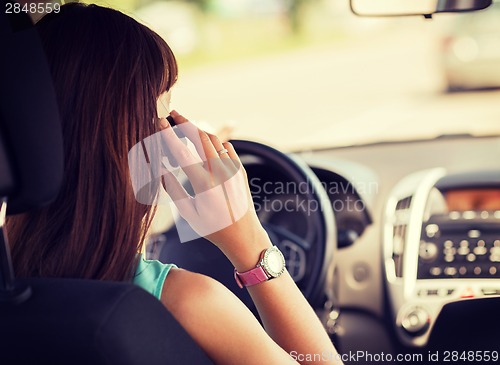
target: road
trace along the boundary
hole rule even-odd
[[[397,139],[431,138],[446,133],[471,133],[481,134],[500,133],[500,91],[445,94],[437,56],[438,42],[436,27],[418,19],[403,27],[393,26],[328,46],[314,47],[262,58],[199,68],[180,73],[178,85],[173,90],[172,106],[193,120],[210,122],[216,129],[227,123],[235,124],[234,137],[261,141],[285,150],[345,145]]]

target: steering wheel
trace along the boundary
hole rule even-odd
[[[311,305],[318,304],[324,297],[324,286],[327,275],[336,247],[336,230],[332,207],[324,189],[314,172],[300,159],[259,143],[240,140],[230,141],[239,155],[249,177],[251,190],[257,187],[252,179],[254,171],[271,168],[272,176],[280,176],[289,191],[271,196],[276,201],[293,198],[297,205],[272,212],[258,208],[255,195],[256,211],[273,244],[279,247],[285,257],[288,270]],[[220,250],[203,238],[180,244],[175,226],[161,237],[162,244],[157,247],[159,261],[170,263],[174,263],[179,267],[208,275],[218,280],[235,293],[251,310],[256,311],[248,293],[237,286],[233,276],[233,267]],[[293,228],[298,224],[308,228],[302,235]],[[181,219],[176,225],[187,223]],[[266,183],[260,179],[258,183]]]

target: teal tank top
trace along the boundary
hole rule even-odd
[[[157,260],[146,260],[143,255],[141,255],[133,280],[134,284],[139,286],[160,300],[165,279],[171,268],[176,268],[177,266],[173,264],[164,264]]]

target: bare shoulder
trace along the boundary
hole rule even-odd
[[[273,359],[275,363],[281,363],[285,360],[290,361],[289,355],[284,351],[270,338],[250,311],[235,295],[219,282],[207,276],[180,269],[172,269],[164,283],[161,301],[191,336],[207,353],[217,364],[232,364],[236,363],[261,364]],[[252,341],[248,341],[250,337]]]
[[[164,284],[161,301],[175,316],[177,312],[179,315],[186,314],[197,307],[199,311],[200,299],[206,305],[217,305],[218,299],[227,300],[233,295],[227,288],[217,281],[205,275],[200,274],[181,269],[173,268],[168,274]]]
[[[199,334],[190,332],[190,326],[194,325],[194,330],[222,324],[232,317],[248,322],[253,321],[259,325],[253,315],[243,303],[229,290],[222,284],[211,277],[181,269],[172,269],[165,281],[162,293],[161,301],[174,316],[187,330],[194,337]]]

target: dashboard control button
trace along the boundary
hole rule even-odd
[[[450,220],[456,220],[460,219],[460,212],[456,211],[451,211],[450,213],[449,211],[449,216]]]
[[[496,246],[490,249],[490,254],[489,258],[491,262],[500,262],[500,247]],[[494,244],[496,244],[497,241],[496,240]]]
[[[477,242],[477,246],[473,249],[474,254],[477,255],[483,255],[487,253],[487,249],[485,246],[485,242],[484,240],[480,240]]]
[[[444,258],[445,261],[450,263],[451,262],[455,261],[454,260],[454,256],[452,255],[446,255]]]
[[[444,270],[444,274],[450,276],[456,275],[457,273],[457,269],[454,267],[446,267]]]
[[[427,237],[431,238],[436,236],[439,232],[439,226],[436,224],[428,224],[425,228],[426,233]]]
[[[429,269],[429,273],[433,276],[437,276],[441,275],[442,271],[441,267],[432,267]]]
[[[443,250],[443,253],[446,255],[454,255],[456,253],[456,249],[452,247],[448,248],[444,248]]]
[[[354,268],[353,271],[353,277],[356,282],[360,283],[367,280],[370,276],[370,270],[368,266],[364,263],[357,263]]]
[[[453,246],[453,241],[449,240],[445,240],[447,241],[444,241],[444,247],[447,248],[452,248]]]
[[[417,336],[425,332],[429,327],[430,321],[430,317],[428,313],[424,309],[420,308],[413,308],[403,315],[401,325],[406,333],[412,336]]]
[[[480,217],[483,219],[488,219],[489,217],[489,212],[487,211],[483,211],[480,213]]]
[[[429,242],[421,241],[419,252],[419,256],[424,260],[427,261],[431,261],[435,259],[438,255],[438,249],[435,243]]]
[[[470,250],[468,246],[468,242],[466,241],[462,241],[461,244],[457,251],[458,254],[464,256],[469,254],[470,252]],[[467,245],[463,244],[462,244],[463,242],[467,242]]]
[[[477,266],[475,267],[474,267],[473,271],[475,275],[480,275],[482,271],[481,268],[482,267]]]
[[[500,210],[496,210],[494,213],[494,218],[499,219],[500,219]]]
[[[467,272],[467,268],[465,266],[461,266],[459,269],[459,274],[461,275],[465,275]]]
[[[497,272],[497,268],[495,266],[491,266],[489,269],[489,273],[492,275],[495,275]]]
[[[476,256],[472,253],[469,253],[466,258],[468,260],[466,261],[473,262],[476,260]]]
[[[471,238],[479,238],[481,236],[481,232],[478,230],[472,229],[474,230],[469,230],[467,233],[468,237]]]
[[[427,295],[430,296],[437,296],[438,294],[438,289],[428,289],[427,291]]]
[[[477,214],[476,211],[468,210],[470,211],[465,211],[462,213],[462,217],[467,220],[471,220],[476,218]]]

